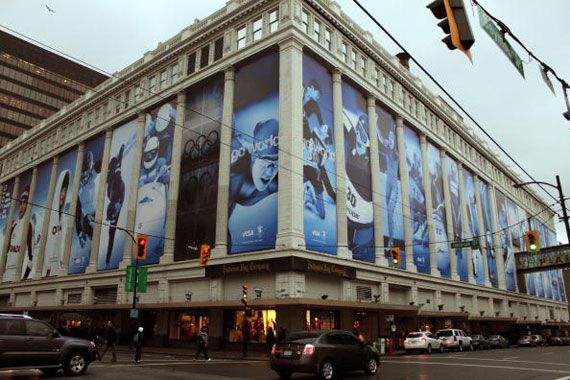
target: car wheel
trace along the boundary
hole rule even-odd
[[[461,342],[460,342],[458,347],[458,351],[461,352],[463,352],[463,346]]]
[[[69,376],[78,376],[83,374],[86,370],[88,365],[88,361],[84,352],[78,351],[71,351],[68,355],[65,361],[63,369],[65,374]]]
[[[375,357],[371,356],[372,357],[369,357],[367,361],[367,365],[365,370],[367,375],[372,376],[376,374],[378,370],[378,361]]]
[[[469,347],[470,351],[474,351],[474,347],[471,342]]]
[[[321,364],[319,372],[319,378],[323,380],[329,380],[334,379],[335,375],[336,376],[334,364],[330,360],[326,359],[321,363]]]
[[[280,379],[286,380],[290,379],[292,373],[289,371],[277,371],[278,375],[279,375]]]
[[[426,350],[427,355],[428,354],[432,354],[432,349],[431,345],[428,344],[428,346]]]
[[[444,353],[444,347],[441,343],[440,345],[439,352],[442,353]]]

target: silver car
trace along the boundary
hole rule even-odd
[[[415,350],[422,351],[430,355],[434,350],[436,351],[443,352],[443,346],[436,336],[430,332],[413,332],[409,333],[404,341],[404,348],[408,354]]]

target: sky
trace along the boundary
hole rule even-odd
[[[526,63],[524,67],[526,79],[522,78],[503,53],[480,27],[476,9],[465,0],[475,40],[472,48],[473,64],[459,51],[451,51],[440,41],[444,36],[431,12],[425,7],[431,0],[410,1],[394,0],[370,1],[360,0],[361,4],[419,61],[474,118],[535,180],[555,184],[555,176],[560,175],[565,195],[570,198],[570,123],[561,115],[566,109],[559,83],[555,81],[556,97],[551,93],[542,80],[537,62],[532,60],[511,40],[512,45]],[[203,19],[225,5],[226,0],[81,0],[1,0],[0,5],[0,25],[4,31],[7,27],[110,73],[117,72],[143,56],[144,52],[155,49],[159,42],[167,40],[198,19]],[[529,0],[478,0],[490,13],[504,22],[517,37],[539,58],[570,83],[570,24],[566,21],[570,11],[570,0],[533,1]],[[396,54],[401,50],[386,37],[380,29],[367,18],[352,0],[338,0],[342,10],[372,34],[389,53]],[[411,63],[411,72],[421,78],[426,86],[437,95],[442,93]],[[563,224],[556,221],[558,241],[566,243],[567,239]],[[555,201],[535,185],[531,185],[549,205]],[[503,158],[526,181],[531,181],[513,163]],[[463,115],[468,125],[475,126]],[[558,198],[555,188],[550,193]],[[489,142],[495,152],[499,150]]]

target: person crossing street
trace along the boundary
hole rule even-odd
[[[211,361],[211,358],[209,358],[207,348],[208,344],[208,340],[207,327],[203,326],[198,336],[198,348],[193,360],[197,360],[200,354],[200,353],[204,353],[204,356],[207,361]]]

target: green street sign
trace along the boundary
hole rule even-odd
[[[137,286],[137,292],[142,293],[146,293],[147,289],[147,267],[138,267]]]
[[[472,241],[470,240],[466,241],[456,241],[451,243],[451,248],[467,248],[472,246]]]
[[[471,240],[471,248],[474,249],[478,249],[482,248],[480,246],[480,242],[478,238]]]
[[[138,267],[137,280],[137,292],[144,293],[147,291],[147,267]],[[125,292],[134,292],[135,276],[135,266],[128,266],[126,269]]]
[[[126,292],[133,292],[134,290],[134,285],[135,267],[133,266],[127,266],[126,270],[125,289]]]

